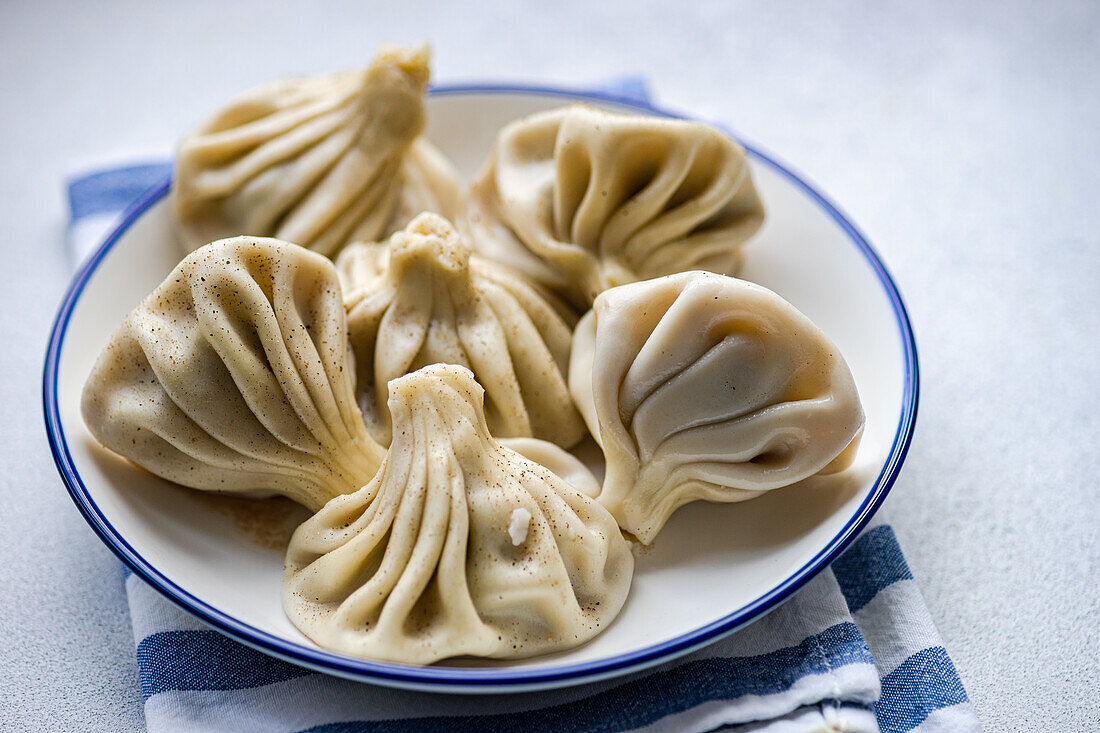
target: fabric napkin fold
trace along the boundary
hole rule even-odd
[[[831,565],[777,609],[751,625],[692,654],[645,671],[603,682],[549,691],[503,695],[446,695],[394,690],[327,676],[266,656],[219,633],[175,606],[124,567],[146,723],[150,731],[441,731],[446,730],[537,731],[706,731],[718,729],[780,733],[799,731],[972,731],[980,728],[952,662],[942,644],[892,530],[879,518]],[[70,209],[69,246],[75,263],[81,261],[114,226],[125,209],[151,187],[170,176],[170,162],[158,159],[86,170],[68,181]],[[647,102],[645,80],[630,76],[601,87],[600,92]]]

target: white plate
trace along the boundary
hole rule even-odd
[[[325,672],[386,685],[437,691],[499,692],[556,687],[620,675],[684,654],[740,627],[776,606],[823,568],[857,535],[892,486],[908,446],[917,407],[917,366],[912,332],[899,294],[875,253],[850,223],[813,188],[772,159],[750,148],[756,182],[768,211],[768,223],[747,249],[744,276],[777,291],[816,322],[839,346],[852,369],[868,417],[856,465],[863,469],[845,478],[787,488],[739,505],[692,504],[677,511],[650,549],[639,556],[632,592],[619,618],[592,642],[566,653],[514,662],[409,667],[350,658],[324,651],[305,638],[284,616],[280,601],[282,543],[304,514],[285,503],[264,504],[257,517],[254,504],[204,495],[160,481],[99,448],[81,422],[79,391],[97,355],[121,320],[177,264],[180,254],[171,231],[165,182],[136,206],[75,279],[55,323],[45,366],[44,393],[47,430],[58,468],[77,506],[95,531],[133,570],[172,601],[227,634],[266,653]],[[515,117],[580,99],[602,107],[654,114],[668,113],[615,97],[546,89],[480,86],[435,89],[428,102],[430,138],[469,176],[482,161],[498,128]]]

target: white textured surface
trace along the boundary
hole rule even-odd
[[[120,730],[142,725],[129,623],[116,562],[73,509],[53,468],[40,420],[39,376],[47,331],[70,272],[61,244],[65,214],[61,176],[75,159],[165,144],[235,91],[281,73],[339,68],[364,62],[379,42],[433,41],[439,79],[513,78],[583,83],[627,72],[647,74],[660,102],[728,122],[796,166],[835,198],[880,249],[906,297],[916,326],[924,374],[917,438],[888,506],[911,565],[980,716],[990,730],[1079,730],[1100,727],[1100,550],[1099,451],[1100,323],[1100,100],[1094,80],[1100,66],[1100,6],[1093,2],[969,4],[951,3],[828,3],[802,7],[718,3],[650,9],[637,2],[608,2],[596,13],[549,2],[490,2],[432,11],[417,3],[304,5],[300,8],[204,1],[181,3],[0,3],[0,207],[8,278],[0,294],[4,338],[0,475],[0,552],[7,562],[0,574],[0,728]]]

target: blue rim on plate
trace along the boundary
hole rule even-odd
[[[901,295],[881,260],[865,238],[828,198],[775,158],[742,141],[751,158],[775,170],[810,197],[842,229],[871,266],[891,304],[900,334],[904,361],[903,406],[898,426],[888,457],[870,493],[841,531],[812,559],[760,598],[720,619],[675,638],[644,649],[596,661],[531,669],[495,668],[412,667],[352,658],[291,642],[244,623],[203,602],[165,577],[131,547],[101,512],[76,470],[61,423],[57,392],[59,359],[70,317],[89,279],[126,230],[142,215],[169,192],[170,179],[154,187],[127,211],[120,224],[87,261],[74,279],[62,303],[52,329],[44,365],[43,396],[47,435],[55,462],[70,495],[87,522],[111,550],[140,577],[174,603],[220,631],[249,646],[287,661],[335,675],[392,686],[445,691],[502,692],[578,684],[623,674],[685,654],[737,630],[783,602],[830,563],[852,542],[882,503],[896,479],[911,442],[918,406],[919,378],[915,339]],[[607,93],[537,86],[473,84],[432,87],[432,95],[475,94],[516,94],[550,96],[607,103],[665,117],[690,118],[633,98]]]

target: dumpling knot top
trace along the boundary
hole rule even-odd
[[[300,630],[321,646],[354,656],[423,665],[461,655],[514,659],[574,647],[593,637],[613,620],[624,603],[633,572],[633,555],[608,511],[550,471],[499,444],[489,433],[483,409],[483,391],[467,368],[435,364],[390,382],[389,410],[393,417],[393,441],[380,472],[358,492],[334,499],[294,533],[287,552],[283,594],[285,612]]]
[[[612,512],[623,528],[648,544],[677,507],[696,499],[727,502],[750,498],[765,490],[786,486],[825,469],[839,470],[855,453],[845,450],[861,432],[864,416],[851,372],[836,346],[807,318],[774,292],[748,282],[706,272],[688,272],[615,288],[601,294],[576,329],[569,376],[571,392],[606,457],[607,473],[598,500]]]
[[[315,511],[333,497],[360,488],[376,473],[384,450],[369,436],[356,403],[341,291],[333,264],[323,256],[278,240],[240,237],[212,243],[192,253],[127,317],[99,357],[82,391],[82,412],[88,428],[101,444],[161,477],[193,488],[231,493],[280,493]]]
[[[487,256],[513,266],[586,309],[599,292],[614,286],[691,269],[706,269],[734,275],[740,260],[740,245],[760,228],[765,213],[755,189],[744,149],[728,136],[702,123],[646,116],[615,114],[577,105],[529,116],[508,125],[500,131],[489,161],[473,185],[465,223],[475,247]]]
[[[419,135],[426,123],[423,96],[429,77],[429,53],[426,47],[411,51],[385,47],[366,70],[280,81],[246,92],[181,141],[177,153],[172,202],[179,233],[188,252],[214,239],[238,235],[279,237],[330,256],[356,239],[373,240],[399,227],[421,210],[457,207],[458,184],[450,164]]]
[[[334,261],[346,300],[356,300],[356,291],[370,283],[385,271],[389,255],[389,248],[387,242],[355,242],[342,249]]]
[[[571,400],[565,378],[572,332],[560,313],[534,285],[505,268],[475,257],[450,223],[437,215],[424,213],[390,239],[385,252],[374,251],[367,266],[380,268],[378,275],[359,284],[346,298],[349,335],[357,370],[357,389],[365,418],[374,438],[384,445],[390,443],[390,417],[386,408],[387,384],[393,379],[435,362],[469,367],[486,390],[485,411],[490,432],[496,437],[537,437],[568,448],[584,437],[585,427]]]

